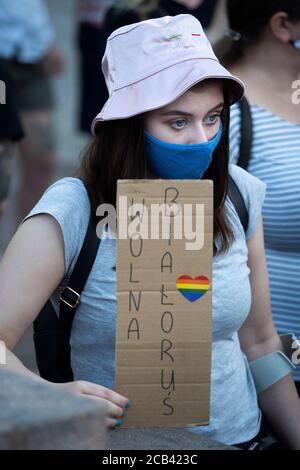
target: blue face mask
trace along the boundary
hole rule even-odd
[[[210,141],[198,144],[174,144],[159,140],[144,129],[144,133],[146,140],[146,147],[149,166],[154,173],[161,178],[166,179],[200,179],[209,166],[212,160],[213,153],[217,146],[221,138],[223,130],[222,122],[220,120],[220,128],[216,136]]]

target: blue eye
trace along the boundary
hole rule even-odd
[[[176,123],[181,123],[187,121],[184,119],[181,119],[174,121],[170,124],[172,125]],[[178,130],[178,129],[182,129],[183,127],[184,126],[180,126],[179,128],[178,127],[174,127],[172,126],[173,128]]]
[[[207,121],[209,125],[213,125],[216,124],[220,116],[220,114],[215,114],[208,116]]]

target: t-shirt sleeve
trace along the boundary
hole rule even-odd
[[[35,206],[25,218],[21,221],[20,225],[26,220],[33,216],[40,214],[50,214],[58,223],[62,232],[64,244],[65,278],[73,269],[83,243],[89,220],[90,210],[90,205],[88,196],[85,188],[82,182],[77,178],[68,177],[59,180],[48,188]]]
[[[229,171],[231,175],[238,187],[244,200],[247,210],[248,210],[249,220],[248,228],[246,234],[246,240],[249,240],[254,233],[258,224],[262,211],[262,206],[265,198],[266,188],[266,184],[260,180],[243,169],[235,165],[230,164]]]
[[[241,115],[239,106],[236,104],[230,108],[230,121],[229,138],[230,158],[230,162],[234,164],[238,163],[240,147],[241,139]]]

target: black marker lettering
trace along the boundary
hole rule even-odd
[[[161,385],[162,389],[167,390],[168,390],[172,387],[173,387],[173,391],[175,391],[175,372],[176,371],[172,370],[171,379],[169,385],[165,386],[164,379],[164,369],[162,369],[161,372]]]
[[[129,293],[129,310],[131,313],[132,309],[132,301],[133,299],[134,306],[136,311],[138,312],[140,308],[141,298],[142,293],[140,290],[138,293],[138,301],[137,303],[133,292],[133,291],[130,290]]]
[[[131,222],[136,218],[138,217],[141,223],[143,220],[144,211],[145,203],[145,199],[143,198],[142,202],[143,208],[142,213],[141,215],[139,211],[136,212],[136,214],[132,215],[130,220]],[[131,206],[135,205],[134,204],[134,199],[132,198],[131,202]]]
[[[169,295],[165,294],[164,288],[164,284],[162,284],[161,293],[161,304],[164,305],[173,305],[173,303],[171,302],[167,303],[169,302],[165,302],[163,301],[165,296],[165,298],[168,298],[168,296]]]
[[[174,361],[174,360],[173,356],[168,352],[172,349],[173,345],[171,341],[167,339],[163,339],[161,342],[161,361],[165,360],[164,359],[164,354],[170,358],[173,363]]]
[[[173,260],[172,256],[170,252],[166,252],[163,256],[161,262],[161,273],[163,273],[164,269],[165,268],[169,268],[169,273],[172,273],[173,264]],[[168,258],[167,261],[170,264],[164,264],[164,261],[165,257]]]
[[[134,264],[130,263],[130,277],[129,282],[134,283],[138,283],[141,281],[137,280],[133,280],[132,277],[133,265]]]
[[[163,400],[163,404],[170,409],[170,412],[166,413],[167,412],[162,413],[166,416],[169,416],[174,414],[174,408],[166,402],[170,400],[170,397],[168,397]]]
[[[178,189],[174,187],[168,187],[170,188],[166,188],[165,193],[164,199],[165,207],[165,216],[168,215],[167,212],[167,204],[171,204],[172,203],[178,205],[177,200],[179,193]],[[178,212],[176,214],[172,212],[172,214],[170,214],[170,218],[172,218],[177,215],[180,211],[180,208],[178,208]],[[172,197],[174,198],[169,200],[169,198],[172,198]]]
[[[165,189],[164,204],[173,203],[177,204],[177,202],[176,202],[179,195],[179,192],[177,188],[173,187],[170,187]],[[168,200],[169,196],[171,199],[172,195],[172,191],[173,193],[173,199]],[[175,192],[175,196],[174,194]]]
[[[130,251],[132,256],[136,258],[137,258],[141,255],[143,247],[143,240],[140,236],[137,240],[132,240],[134,239],[130,238]],[[134,254],[133,247],[133,242],[136,241],[140,243],[140,245],[139,249],[138,254]]]
[[[170,237],[168,241],[168,245],[171,246],[172,239],[174,238],[174,219],[171,219],[170,222]]]
[[[164,333],[168,334],[172,331],[174,323],[173,316],[171,312],[167,311],[165,311],[161,319],[161,328]],[[170,323],[169,328],[167,325],[167,318],[169,318]]]
[[[138,341],[140,338],[140,333],[138,321],[136,318],[133,318],[130,323],[128,330],[128,341],[130,338],[130,334],[135,333],[137,336]],[[135,329],[131,328],[135,323]]]

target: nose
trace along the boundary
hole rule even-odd
[[[200,124],[195,124],[195,125],[191,130],[191,134],[189,143],[192,144],[196,144],[208,142],[209,139],[206,133],[206,131],[203,125],[203,123],[198,123]]]

